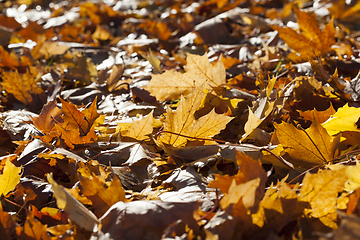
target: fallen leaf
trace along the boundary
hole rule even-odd
[[[316,119],[314,119],[312,124],[309,128],[305,130],[301,130],[290,124],[284,122],[280,124],[274,124],[276,136],[280,143],[284,147],[284,151],[290,155],[291,159],[288,160],[296,166],[307,167],[311,167],[315,165],[325,163],[333,158],[338,144],[340,140],[340,136],[335,137],[331,137],[327,132],[325,128],[320,125]]]
[[[36,128],[40,130],[44,133],[47,133],[53,130],[54,127],[57,122],[61,122],[62,120],[60,116],[61,115],[61,111],[56,105],[56,101],[55,99],[45,104],[39,116],[37,117],[33,117],[32,119],[34,124]]]
[[[7,93],[13,94],[16,99],[25,105],[30,107],[36,109],[40,106],[45,102],[45,94],[43,90],[38,86],[35,80],[35,76],[34,76],[28,71],[25,73],[20,75],[17,70],[12,72],[3,72],[2,75],[3,82],[1,84]]]
[[[306,215],[312,218],[319,218],[322,223],[327,226],[334,229],[338,227],[336,222],[337,218],[337,200],[339,195],[344,189],[344,185],[347,181],[346,168],[343,167],[338,170],[325,170],[316,174],[307,173],[303,180],[299,198],[300,201],[309,202],[311,208],[305,209],[304,212]]]
[[[198,109],[205,94],[202,90],[203,90],[202,86],[198,87],[190,94],[185,98],[182,96],[176,111],[167,108],[167,117],[164,126],[164,131],[172,132],[170,133],[165,132],[158,137],[158,142],[176,147],[185,146],[187,142],[193,140],[187,138],[185,136],[200,138],[209,138],[215,135],[225,128],[226,124],[230,122],[232,118],[224,115],[216,114],[214,110],[213,110],[208,114],[196,120],[194,114]],[[181,136],[171,133],[175,133],[185,135]]]
[[[295,54],[290,53],[289,58],[298,61],[305,60],[309,57],[311,58],[315,58],[315,56],[322,56],[329,52],[333,43],[335,42],[335,30],[334,26],[333,19],[326,25],[322,31],[320,29],[317,21],[315,15],[311,15],[294,7],[293,9],[297,16],[297,21],[302,32],[300,34],[294,30],[290,28],[285,28],[274,26],[272,26],[273,29],[278,31],[280,38],[282,38],[288,46],[296,51],[300,54],[300,58]]]
[[[148,139],[150,134],[153,132],[153,109],[147,116],[142,118],[142,119],[137,121],[133,121],[130,128],[125,130],[120,129],[121,133],[121,136],[126,137],[127,137],[141,141],[141,140]]]
[[[5,165],[3,169],[3,172],[0,176],[0,196],[6,196],[9,192],[13,191],[20,181],[21,174],[22,168],[20,167],[16,167],[13,163],[12,164],[8,158],[6,158],[1,161],[5,161]]]
[[[51,174],[48,174],[47,177],[48,182],[51,184],[56,200],[57,206],[62,209],[69,214],[69,220],[73,221],[86,230],[93,232],[96,228],[100,222],[97,217],[76,199],[62,186],[56,183],[52,178]]]
[[[187,59],[187,64],[185,67],[185,73],[177,73],[173,70],[167,71],[159,75],[152,75],[152,78],[149,83],[145,88],[148,91],[160,101],[176,99],[182,95],[186,95],[193,91],[196,87],[204,85],[205,88],[210,89],[210,87],[219,87],[226,84],[225,68],[222,61],[218,61],[214,66],[210,63],[206,55],[200,56],[188,54]]]
[[[337,110],[336,113],[331,116],[326,122],[322,123],[322,126],[326,129],[329,134],[333,136],[341,132],[347,131],[351,131],[360,132],[356,124],[360,117],[360,108],[353,107],[349,107],[347,103],[345,105]]]

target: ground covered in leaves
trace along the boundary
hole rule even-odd
[[[0,122],[0,239],[272,239],[359,239],[360,235],[360,148],[360,74],[359,38],[360,4],[355,1],[301,0],[214,0],[202,1],[170,0],[76,1],[19,0],[0,2]]]

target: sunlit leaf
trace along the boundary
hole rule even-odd
[[[20,180],[22,168],[20,167],[16,167],[13,163],[12,164],[8,158],[6,158],[1,161],[5,161],[5,165],[3,169],[3,172],[0,176],[0,195],[6,196],[9,192],[13,191],[19,182]]]

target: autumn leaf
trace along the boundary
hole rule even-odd
[[[185,67],[185,73],[178,73],[172,70],[164,72],[163,74],[157,75],[152,75],[152,78],[149,83],[145,88],[148,91],[160,101],[176,99],[182,95],[186,95],[193,91],[195,88],[204,84],[205,88],[209,89],[211,87],[220,87],[226,83],[225,72],[225,68],[222,62],[218,61],[214,66],[210,63],[206,55],[200,56],[188,54],[187,59],[187,63]]]
[[[39,220],[37,220],[31,213],[27,215],[27,218],[24,225],[19,237],[23,239],[27,239],[25,238],[32,239],[39,239],[50,240],[51,238],[49,234],[47,232],[47,225],[43,225]]]
[[[9,192],[13,191],[19,182],[20,180],[21,174],[21,167],[16,167],[13,163],[12,164],[8,158],[6,158],[1,161],[5,161],[5,165],[3,169],[3,173],[0,176],[0,196],[6,196]]]
[[[337,203],[339,194],[344,190],[344,185],[347,181],[346,168],[341,168],[337,170],[325,170],[316,174],[307,173],[303,180],[299,198],[300,201],[309,202],[311,208],[303,210],[308,217],[317,218],[325,225],[332,228],[336,228],[337,226],[336,219],[337,221]]]
[[[5,211],[3,211],[3,208],[0,204],[0,238],[3,239],[11,239],[15,237],[16,235],[16,228],[17,224],[9,213]]]
[[[232,118],[224,115],[216,114],[214,110],[196,120],[194,114],[198,109],[205,94],[202,87],[198,87],[190,94],[185,98],[182,96],[176,112],[167,107],[167,115],[164,126],[164,131],[180,134],[191,137],[202,138],[209,138],[215,135],[225,128],[226,124],[230,122]],[[188,140],[186,137],[164,132],[158,138],[158,142],[176,147],[185,146]]]
[[[88,231],[93,231],[95,227],[100,223],[96,216],[83,205],[68,192],[64,187],[60,185],[55,182],[50,174],[48,174],[47,177],[48,182],[51,184],[56,200],[57,206],[62,209],[69,214],[69,218],[83,228]]]
[[[333,43],[335,42],[335,30],[334,26],[333,19],[326,25],[322,31],[319,29],[317,21],[315,15],[311,15],[294,7],[293,9],[297,16],[297,21],[299,25],[301,32],[301,34],[290,28],[284,28],[276,26],[272,26],[273,29],[278,31],[280,38],[282,38],[288,46],[296,51],[300,54],[300,58],[294,54],[290,53],[289,58],[298,61],[302,59],[313,58],[316,56],[322,56],[329,52]]]
[[[312,124],[309,128],[305,130],[301,130],[290,124],[284,122],[280,124],[275,124],[275,129],[276,136],[279,141],[284,148],[284,151],[289,154],[291,158],[290,162],[297,166],[306,167],[310,167],[319,164],[325,163],[333,158],[339,142],[340,136],[335,137],[331,137],[327,132],[325,128],[320,125],[316,119],[314,119]]]
[[[25,105],[35,109],[42,105],[45,101],[45,96],[44,92],[37,84],[35,80],[35,76],[34,76],[28,71],[25,73],[20,75],[17,70],[12,72],[3,72],[2,75],[3,82],[1,84],[4,89],[8,93],[12,94],[16,99]]]
[[[237,185],[241,184],[239,183],[244,183],[257,178],[261,179],[259,189],[262,189],[262,186],[266,186],[265,185],[267,178],[266,174],[260,162],[255,160],[241,152],[235,150],[235,154],[238,167],[238,171],[236,175],[232,176],[215,174],[215,180],[210,182],[208,186],[213,188],[217,188],[221,190],[224,194],[228,193],[231,184],[234,179]],[[260,190],[259,199],[263,198],[262,197],[260,192],[264,190]]]
[[[127,137],[135,139],[139,141],[150,138],[147,136],[153,132],[153,111],[151,111],[148,115],[140,120],[136,121],[133,121],[133,122],[129,129],[120,130],[123,137]],[[121,125],[118,126],[121,127]]]
[[[84,166],[78,169],[78,175],[80,183],[83,189],[83,195],[92,201],[92,203],[96,215],[100,216],[106,212],[112,205],[119,201],[127,201],[125,197],[125,192],[118,177],[115,175],[110,184],[105,183],[105,179],[100,176],[98,176],[94,173],[88,168],[88,167]]]
[[[327,121],[330,117],[336,113],[336,112],[332,105],[330,105],[330,107],[323,111],[319,111],[315,109],[307,111],[302,112],[301,110],[300,115],[304,120],[310,121],[312,122],[315,117],[320,124],[321,124]]]
[[[329,134],[333,136],[339,133],[339,132],[350,131],[360,132],[358,128],[356,123],[357,123],[360,117],[360,108],[353,107],[349,107],[347,103],[345,105],[337,110],[335,114],[334,114],[325,122],[322,125],[327,131]]]
[[[284,178],[275,186],[270,186],[265,193],[264,197],[261,201],[259,205],[259,210],[255,213],[251,215],[253,223],[257,226],[276,230],[274,232],[280,232],[284,226],[290,222],[295,220],[299,218],[303,213],[304,209],[310,205],[307,202],[299,200],[298,191],[298,185],[292,188],[285,182],[286,178]]]
[[[33,117],[32,119],[34,124],[36,128],[46,133],[50,132],[54,127],[57,122],[61,122],[62,120],[60,116],[61,115],[61,111],[56,105],[56,101],[55,99],[45,104],[39,116],[37,117]]]

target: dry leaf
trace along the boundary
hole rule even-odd
[[[3,173],[0,176],[0,196],[5,196],[10,192],[14,190],[17,185],[20,181],[21,174],[22,168],[20,167],[16,167],[13,163],[12,164],[8,158],[6,158],[1,161],[5,161],[5,165],[3,169]]]
[[[325,128],[320,125],[315,118],[310,128],[305,130],[301,130],[290,124],[284,122],[280,124],[274,124],[275,126],[276,137],[284,148],[284,151],[289,154],[291,158],[290,162],[296,166],[307,167],[311,167],[315,165],[325,163],[333,158],[338,144],[340,140],[340,136],[335,137],[331,137],[327,132]]]
[[[145,88],[148,91],[160,101],[176,99],[182,95],[186,95],[193,91],[197,87],[203,85],[205,88],[210,89],[210,87],[220,87],[226,83],[225,68],[222,61],[218,61],[214,66],[210,63],[206,55],[200,56],[188,54],[187,59],[187,64],[185,67],[186,73],[176,73],[175,71],[171,70],[159,75],[152,75],[150,82]]]
[[[100,222],[96,216],[77,200],[62,186],[56,183],[52,178],[51,174],[48,174],[47,177],[48,182],[51,184],[56,199],[57,205],[60,209],[62,209],[69,214],[69,219],[73,221],[86,230],[93,232],[96,228]]]
[[[202,90],[203,90],[202,86],[198,87],[190,94],[186,98],[182,97],[176,111],[167,108],[167,117],[164,126],[164,131],[180,134],[185,136],[168,133],[162,133],[158,138],[158,142],[176,147],[185,146],[187,142],[193,140],[184,136],[199,138],[209,138],[217,134],[226,127],[226,124],[230,122],[232,118],[224,115],[216,114],[214,110],[196,120],[194,114],[198,109],[205,94]]]

